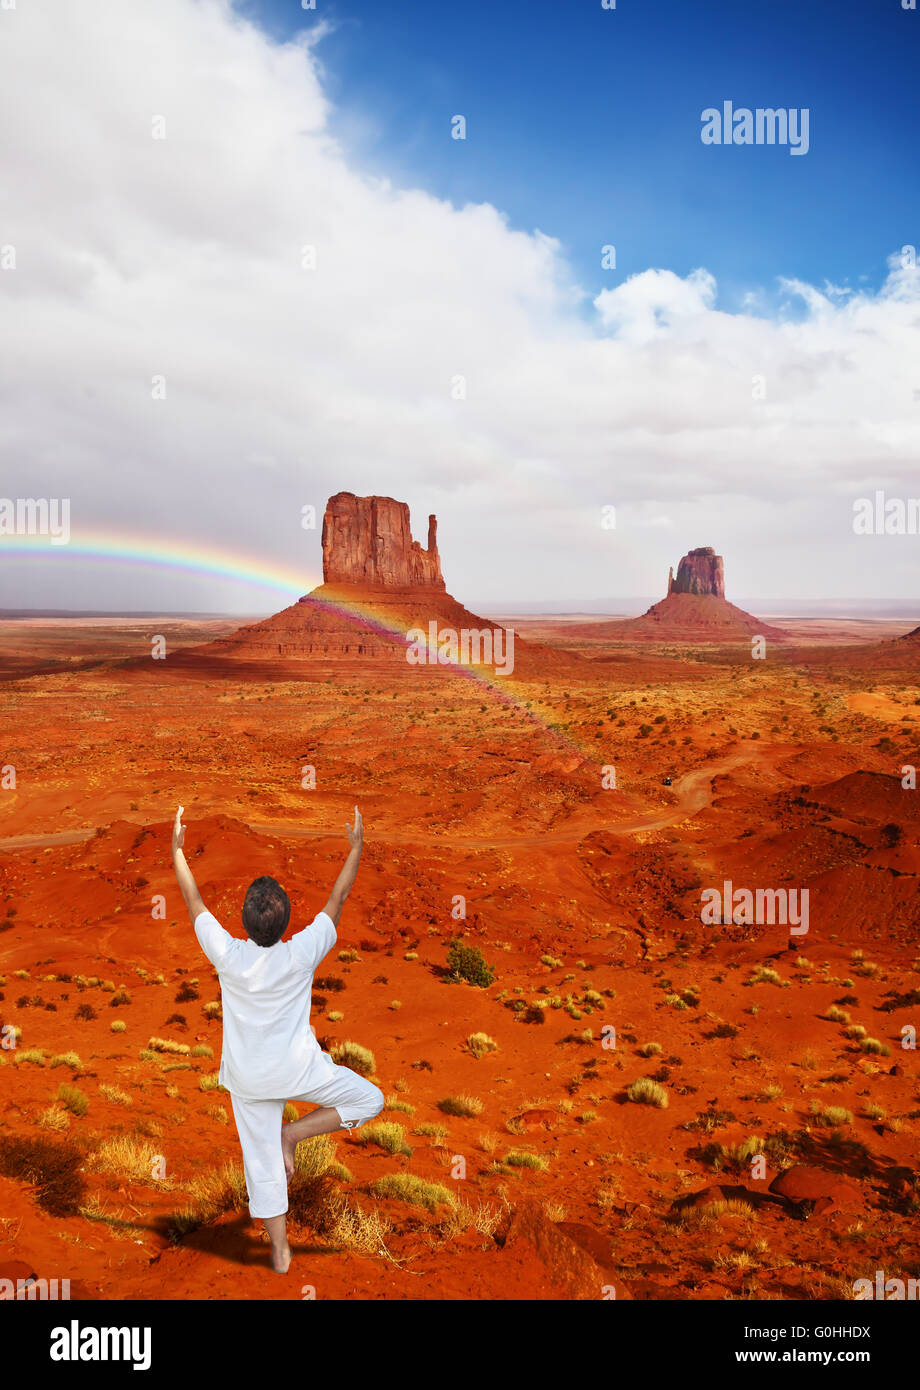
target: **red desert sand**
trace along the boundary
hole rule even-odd
[[[904,769],[920,765],[918,643],[895,632],[856,642],[827,620],[780,634],[728,604],[715,552],[690,551],[658,609],[631,624],[534,619],[516,626],[514,672],[409,664],[402,633],[412,626],[490,627],[446,593],[432,518],[425,550],[412,539],[402,503],[338,494],[326,512],[323,587],[266,622],[9,620],[0,623],[3,789],[0,793],[0,1087],[0,1277],[70,1278],[72,1295],[96,1299],[301,1298],[307,1284],[323,1299],[848,1299],[855,1278],[917,1273],[920,1070],[905,1041],[920,1021],[920,796]],[[247,1206],[229,1097],[215,1084],[222,1037],[218,982],[194,937],[171,873],[170,828],[177,804],[186,806],[186,852],[207,906],[238,936],[243,891],[257,874],[275,874],[289,891],[298,928],[322,906],[345,852],[344,826],[356,801],[364,814],[367,848],[333,948],[315,980],[312,1022],[322,1042],[369,1070],[388,1098],[378,1122],[302,1147],[290,1208],[291,1274],[276,1277]],[[809,892],[807,934],[779,922],[701,921],[701,895],[729,881],[739,888]],[[149,656],[155,633],[167,637],[165,660]]]

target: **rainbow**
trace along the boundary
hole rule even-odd
[[[0,558],[37,559],[45,563],[57,554],[63,558],[76,556],[93,561],[127,564],[162,570],[171,570],[244,583],[294,599],[323,581],[299,569],[270,564],[255,558],[241,558],[239,552],[221,549],[196,542],[168,542],[139,535],[127,537],[99,530],[74,535],[66,544],[53,544],[47,536],[8,535],[0,536]]]
[[[524,700],[514,695],[502,677],[492,677],[479,667],[448,661],[440,669],[450,668],[452,673],[475,682],[502,703],[527,719],[569,752],[574,752],[581,758],[598,765],[597,750],[549,722],[546,717],[535,713]],[[310,603],[368,631],[374,632],[402,645],[406,644],[406,629],[393,621],[384,608],[357,603],[350,606],[327,598],[310,594]]]
[[[47,536],[7,535],[0,537],[0,559],[35,559],[47,564],[51,556],[78,557],[98,562],[135,565],[156,570],[166,570],[245,583],[292,602],[322,584],[322,577],[253,558],[242,558],[238,552],[191,542],[168,542],[140,535],[128,537],[97,530],[71,537],[66,544],[53,545]],[[532,710],[505,686],[501,677],[492,678],[478,668],[450,662],[453,672],[479,684],[500,702],[514,709],[568,750],[596,764],[596,750],[588,748]],[[351,623],[405,645],[405,630],[380,606],[352,606],[315,596],[311,602]]]

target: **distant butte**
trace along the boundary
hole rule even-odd
[[[667,596],[638,618],[585,624],[578,627],[579,636],[588,640],[603,639],[626,642],[729,642],[745,640],[758,635],[774,641],[789,641],[789,634],[760,620],[729,602],[725,597],[724,561],[711,547],[701,547],[689,551],[680,561],[676,577],[672,567],[669,572]]]
[[[689,551],[681,560],[675,580],[672,567],[669,571],[668,594],[677,593],[685,593],[699,595],[712,595],[721,599],[725,599],[724,578],[724,563],[721,556],[717,556],[711,547],[703,547]]]

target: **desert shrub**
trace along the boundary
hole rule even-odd
[[[483,1102],[477,1098],[468,1095],[447,1096],[437,1102],[437,1108],[446,1114],[461,1117],[473,1117],[482,1113],[484,1106]]]
[[[81,1059],[77,1053],[73,1051],[53,1056],[50,1060],[50,1066],[53,1068],[61,1066],[67,1066],[75,1071],[79,1071],[83,1070]]]
[[[453,1193],[441,1184],[430,1182],[408,1173],[386,1174],[373,1182],[370,1189],[377,1197],[394,1199],[433,1212],[441,1205],[455,1206],[456,1199]]]
[[[650,1105],[660,1108],[667,1108],[669,1101],[668,1093],[661,1085],[649,1078],[640,1078],[633,1082],[627,1089],[627,1097],[633,1102]]]
[[[332,1221],[334,1191],[332,1170],[337,1146],[328,1134],[301,1141],[295,1152],[294,1173],[290,1181],[288,1195],[289,1200],[288,1215],[290,1220],[324,1233],[329,1231]]]
[[[825,1020],[846,1024],[850,1024],[850,1014],[836,1005],[831,1005],[827,1010],[824,1016]]]
[[[717,1169],[728,1168],[737,1170],[748,1166],[751,1158],[762,1153],[764,1149],[764,1140],[757,1136],[751,1136],[734,1144],[723,1145],[718,1143],[707,1145],[703,1151],[703,1159]]]
[[[394,1122],[384,1121],[372,1121],[354,1132],[355,1143],[364,1144],[375,1144],[392,1154],[400,1154],[411,1156],[412,1150],[406,1141],[405,1132],[402,1126]]]
[[[809,1108],[815,1124],[828,1127],[838,1127],[844,1125],[849,1125],[853,1123],[853,1114],[844,1107],[832,1106],[825,1107],[815,1100],[811,1100]]]
[[[83,1003],[76,1009],[74,1017],[80,1020],[89,1021],[97,1018],[96,1010],[89,1003]]]
[[[6,1177],[30,1184],[36,1189],[35,1198],[40,1208],[51,1215],[61,1217],[77,1215],[84,1198],[85,1182],[80,1171],[84,1161],[83,1152],[72,1142],[57,1143],[44,1137],[30,1138],[5,1133],[0,1148],[0,1172]]]
[[[168,1226],[168,1235],[175,1241],[191,1231],[214,1220],[225,1212],[231,1210],[242,1210],[247,1204],[247,1194],[243,1169],[241,1163],[228,1163],[215,1172],[202,1174],[191,1181],[187,1190],[188,1204],[174,1212]]]
[[[48,1107],[40,1114],[38,1122],[41,1128],[57,1131],[67,1130],[70,1124],[69,1114],[66,1109],[59,1104],[55,1103]]]
[[[437,1123],[427,1122],[423,1122],[418,1124],[412,1132],[416,1135],[423,1137],[429,1137],[442,1142],[447,1136],[449,1132],[447,1127]]]
[[[706,1035],[715,1038],[722,1039],[736,1037],[739,1031],[738,1027],[724,1020],[721,1020],[716,1022],[710,1035]]]
[[[502,1161],[506,1165],[540,1171],[548,1169],[548,1161],[541,1156],[525,1150],[512,1150],[507,1153]]]
[[[57,1098],[76,1116],[80,1117],[86,1114],[89,1108],[89,1099],[79,1088],[67,1083],[61,1083],[58,1089]]]
[[[487,987],[495,980],[495,972],[487,963],[478,947],[464,942],[456,937],[448,946],[447,965],[450,975],[456,980],[464,980],[478,987]]]
[[[752,1219],[756,1214],[755,1207],[742,1199],[730,1198],[726,1200],[715,1199],[698,1207],[686,1207],[681,1210],[678,1219],[683,1223],[697,1223],[705,1219],[713,1219],[726,1215],[736,1215]]]
[[[174,998],[174,1003],[181,1003],[199,1000],[200,996],[198,989],[189,981],[183,981],[178,990]]]
[[[890,1047],[886,1044],[877,1039],[870,1037],[865,1037],[860,1042],[860,1047],[863,1052],[887,1056],[890,1056]]]
[[[330,1135],[321,1135],[301,1141],[296,1150],[294,1163],[295,1175],[305,1179],[319,1176],[326,1172],[335,1157],[337,1145]]]
[[[131,1095],[115,1085],[100,1082],[99,1091],[103,1098],[115,1104],[126,1106],[131,1106],[133,1102]]]
[[[660,1054],[663,1050],[661,1045],[656,1042],[647,1042],[639,1047],[638,1051],[644,1057],[650,1057]]]
[[[188,1044],[176,1042],[172,1040],[155,1037],[151,1037],[148,1042],[148,1049],[160,1053],[188,1055],[191,1049]]]
[[[165,1181],[154,1177],[154,1169],[162,1157],[154,1146],[147,1139],[126,1135],[120,1135],[106,1139],[87,1157],[87,1168],[147,1185],[169,1186]]]
[[[497,1050],[497,1044],[489,1035],[483,1032],[477,1032],[468,1036],[465,1045],[467,1050],[478,1059],[490,1052]]]
[[[362,1253],[388,1255],[384,1240],[390,1229],[390,1224],[378,1209],[366,1211],[360,1206],[355,1206],[338,1194],[330,1199],[325,1223],[325,1234],[335,1245]]]
[[[126,1024],[120,1020],[113,1020],[110,1026],[110,1030],[114,1033],[126,1032]]]
[[[29,1063],[40,1066],[45,1066],[45,1055],[43,1049],[32,1048],[32,1049],[20,1050],[14,1051],[14,1060],[16,1064]]]
[[[332,1046],[329,1054],[334,1062],[347,1067],[359,1075],[368,1077],[374,1074],[376,1070],[376,1062],[373,1052],[350,1040],[345,1040]]]
[[[395,1095],[386,1096],[385,1108],[389,1111],[414,1115],[416,1107],[407,1101],[402,1099]]]
[[[205,1044],[198,1044],[191,1049],[190,1056],[194,1058],[213,1058],[213,1049],[209,1046]]]

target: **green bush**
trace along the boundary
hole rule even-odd
[[[473,945],[468,945],[457,938],[450,942],[448,950],[447,965],[451,975],[456,979],[462,979],[476,986],[485,987],[491,985],[495,978],[495,972],[486,962],[479,948]]]

